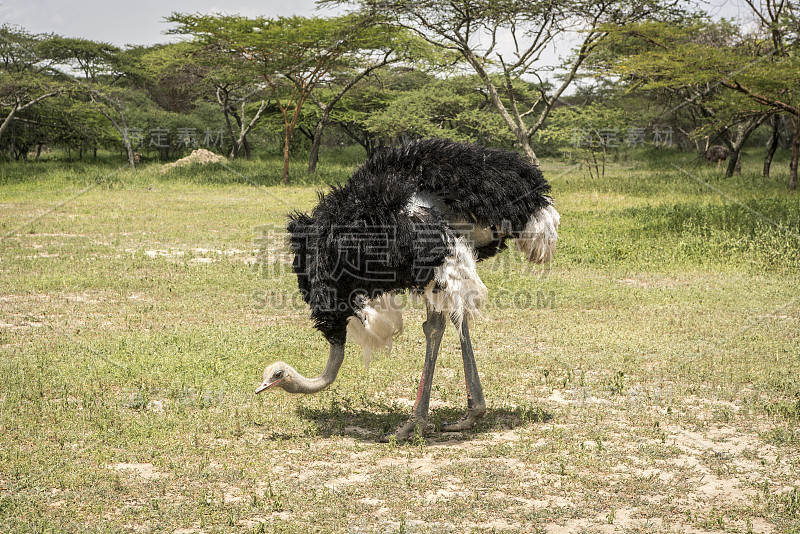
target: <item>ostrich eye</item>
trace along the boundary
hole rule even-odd
[[[284,371],[283,370],[279,370],[275,372],[273,376],[277,379],[282,377],[284,373]]]

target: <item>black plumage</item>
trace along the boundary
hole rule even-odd
[[[359,311],[365,302],[386,292],[402,290],[420,291],[433,280],[435,269],[451,251],[453,239],[478,227],[491,237],[472,244],[478,260],[494,255],[504,248],[506,239],[518,236],[533,214],[550,205],[549,186],[538,169],[513,152],[435,139],[412,142],[400,148],[380,150],[365,162],[344,185],[331,188],[309,215],[298,213],[290,214],[288,228],[291,248],[295,255],[293,267],[303,297],[310,307],[315,326],[333,343],[344,343],[348,319]]]

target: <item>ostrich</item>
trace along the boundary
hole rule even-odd
[[[707,148],[703,153],[703,157],[710,162],[717,162],[717,169],[721,166],[722,162],[728,158],[730,154],[730,150],[727,147],[716,145]]]
[[[432,380],[439,347],[448,317],[459,333],[467,392],[467,412],[460,420],[442,426],[443,432],[470,429],[485,413],[486,407],[467,325],[478,316],[478,310],[488,291],[476,272],[476,262],[501,252],[511,237],[530,262],[544,263],[552,260],[560,217],[547,194],[551,188],[538,169],[513,152],[435,139],[412,142],[398,149],[383,149],[368,159],[343,186],[333,186],[310,214],[290,213],[287,228],[300,292],[311,309],[312,320],[331,346],[324,372],[314,379],[305,378],[285,362],[275,362],[266,368],[256,394],[277,386],[291,393],[315,393],[329,386],[335,379],[344,358],[346,339],[361,345],[366,357],[375,349],[391,349],[392,338],[402,330],[402,315],[393,295],[407,290],[425,298],[427,317],[422,326],[426,340],[425,359],[411,418],[393,433],[382,435],[381,441],[409,439],[418,427],[423,433],[427,421]]]

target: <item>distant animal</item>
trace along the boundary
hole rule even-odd
[[[730,155],[730,151],[727,147],[716,145],[708,148],[704,151],[703,156],[705,159],[711,162],[716,162],[719,168],[722,162],[727,159]]]
[[[485,414],[486,406],[467,326],[478,314],[479,305],[487,298],[487,289],[477,273],[476,262],[501,252],[510,238],[531,262],[549,262],[553,257],[560,217],[548,195],[550,188],[539,169],[514,152],[435,139],[415,141],[400,148],[380,150],[367,160],[343,186],[333,186],[310,213],[291,213],[287,227],[300,292],[311,309],[312,320],[331,346],[324,373],[313,379],[305,378],[287,363],[277,361],[266,368],[256,394],[277,386],[291,393],[316,393],[334,382],[344,358],[346,339],[362,346],[366,357],[373,349],[391,349],[392,339],[402,330],[402,313],[393,296],[407,290],[425,298],[427,317],[422,326],[426,341],[425,361],[411,418],[393,433],[383,434],[381,441],[409,439],[415,431],[424,432],[428,416],[431,387],[437,355],[448,317],[459,333],[467,390],[467,412],[460,420],[442,426],[443,432],[470,429]]]

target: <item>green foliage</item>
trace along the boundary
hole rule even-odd
[[[291,140],[306,101],[317,86],[332,70],[349,68],[356,56],[382,52],[388,54],[394,44],[392,36],[398,32],[381,27],[373,16],[366,16],[356,13],[330,18],[280,17],[275,19],[217,15],[185,15],[173,13],[167,20],[178,25],[171,33],[192,35],[202,43],[226,49],[250,62],[253,70],[269,88],[271,97],[283,116],[285,136],[283,181],[288,183]]]
[[[538,132],[537,139],[545,145],[555,145],[567,151],[571,160],[579,162],[588,168],[591,175],[597,178],[603,174],[608,153],[625,147],[624,133],[632,126],[630,116],[624,109],[613,107],[601,103],[593,102],[588,105],[580,106],[565,106],[554,109],[550,114],[546,127]]]
[[[607,132],[616,132],[623,131],[632,125],[630,116],[624,110],[617,107],[611,107],[601,103],[594,102],[584,106],[565,106],[557,108],[551,112],[546,128],[539,132],[538,139],[545,143],[550,142],[555,142],[559,144],[572,144],[583,145],[592,150],[604,150],[608,143]]]
[[[771,25],[743,26],[648,0],[622,5],[615,2],[521,3],[466,0],[446,5],[434,2],[353,2],[376,9],[334,17],[244,17],[236,15],[172,14],[170,33],[194,37],[178,43],[120,49],[106,43],[49,35],[37,35],[9,25],[0,26],[0,117],[10,118],[0,131],[2,157],[23,158],[38,145],[65,147],[67,153],[104,148],[117,151],[123,141],[125,128],[188,128],[203,132],[225,130],[226,155],[286,153],[285,166],[310,145],[328,123],[337,128],[327,143],[356,141],[370,153],[382,143],[432,136],[522,149],[531,158],[537,157],[528,142],[535,131],[536,152],[563,154],[587,167],[594,177],[601,175],[609,152],[603,133],[658,122],[674,125],[686,150],[705,142],[733,144],[740,133],[770,113],[791,115],[800,109],[796,14],[779,9]],[[538,52],[560,33],[581,29],[582,44],[565,57],[568,72],[545,79],[537,70]],[[484,39],[493,32],[510,32],[517,37],[515,54],[507,54]],[[594,82],[567,96],[562,91],[575,75]],[[783,138],[793,136],[798,123],[783,121]],[[170,158],[180,154],[173,142],[159,157]],[[393,68],[370,70],[384,61]],[[476,74],[463,76],[465,62]],[[296,126],[306,137],[291,137]]]
[[[384,29],[375,26],[374,22],[357,15],[348,15],[330,18],[312,17],[281,17],[275,18],[214,15],[210,16],[173,13],[166,21],[178,25],[168,33],[191,35],[204,44],[215,46],[223,45],[235,54],[248,60],[261,78],[271,85],[276,92],[286,79],[316,84],[322,76],[337,66],[344,66],[352,56],[370,50],[379,50],[392,45],[391,32],[386,36]]]
[[[108,43],[98,42],[84,39],[53,36],[41,42],[39,50],[44,56],[53,59],[57,64],[81,71],[86,80],[96,81],[98,75],[112,73],[115,57],[121,52],[119,48]]]
[[[692,104],[706,106],[705,115],[718,127],[741,121],[743,117],[748,117],[769,112],[783,112],[800,114],[800,93],[796,90],[800,85],[800,58],[788,49],[776,48],[776,43],[757,32],[744,34],[742,29],[726,21],[715,22],[701,19],[687,26],[647,23],[624,27],[617,32],[608,66],[608,73],[621,77],[624,82],[647,91],[668,90],[690,100]]]
[[[498,115],[489,108],[484,94],[475,90],[479,82],[473,77],[463,77],[446,80],[433,80],[420,88],[394,95],[394,99],[382,110],[373,112],[364,117],[365,129],[380,136],[410,139],[429,137],[441,137],[461,141],[481,141],[487,144],[509,143],[514,139]]]

